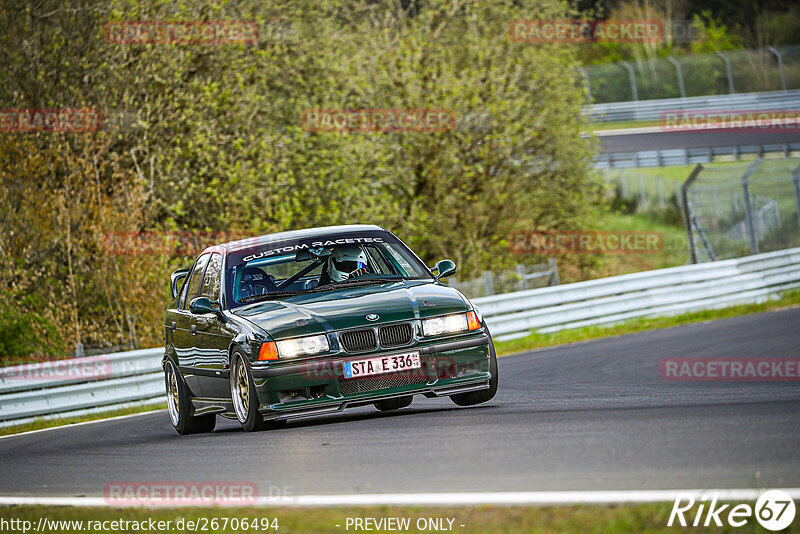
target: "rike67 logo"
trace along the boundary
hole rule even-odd
[[[781,490],[769,490],[760,495],[754,506],[747,504],[719,504],[719,494],[712,494],[709,502],[709,495],[702,495],[698,500],[694,494],[678,494],[676,498],[666,526],[698,527],[721,526],[726,524],[735,527],[742,527],[754,518],[764,528],[771,531],[778,531],[787,528],[795,518],[796,509],[794,501],[789,494]]]

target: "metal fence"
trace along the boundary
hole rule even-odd
[[[736,259],[643,272],[483,298],[475,300],[495,337],[499,340],[525,336],[532,331],[544,333],[573,328],[614,323],[641,317],[654,317],[752,302],[760,302],[783,291],[800,287],[800,247]]]
[[[496,273],[485,270],[480,278],[466,281],[460,281],[454,277],[448,283],[463,293],[469,298],[473,298],[554,285],[558,285],[560,282],[557,263],[555,258],[550,258],[548,263],[529,266],[518,264],[515,269]]]
[[[638,169],[630,169],[624,168],[617,170],[611,170],[604,168],[603,173],[607,196],[612,197],[616,196],[622,199],[635,201],[635,211],[640,212],[664,210],[675,201],[680,207],[681,195],[680,187],[683,181]]]
[[[94,365],[103,365],[101,372],[82,379],[77,377],[78,373],[63,373],[59,370],[79,367],[85,359],[63,360],[0,368],[0,426],[30,422],[41,416],[56,417],[80,416],[137,405],[156,404],[164,402],[164,377],[159,364],[164,353],[163,348],[139,350],[91,357]]]
[[[800,160],[795,159],[757,160],[753,162],[725,165],[712,168],[699,168],[686,185],[686,199],[685,222],[693,261],[709,261],[731,258],[800,246]]]
[[[677,57],[659,58],[584,67],[582,73],[590,98],[596,103],[623,102],[655,99],[682,98],[704,95],[715,95],[800,89],[800,45],[759,49],[701,54]]]
[[[530,331],[547,332],[590,325],[609,324],[639,317],[653,317],[750,302],[760,302],[785,290],[800,287],[800,247],[737,259],[642,272],[570,284],[526,290],[474,299],[493,334],[499,340],[527,335]],[[5,367],[0,374],[0,426],[18,425],[41,417],[52,418],[101,412],[125,406],[163,403],[164,381],[160,365],[163,347],[103,356],[108,360],[108,372],[104,379],[89,380],[41,379],[19,379],[49,364],[34,364],[22,369]]]

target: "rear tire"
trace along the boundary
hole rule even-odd
[[[408,396],[406,397],[402,397],[390,399],[385,400],[374,403],[375,407],[380,411],[391,411],[401,409],[406,407],[410,405],[413,400],[413,396]]]
[[[491,378],[489,382],[490,386],[489,389],[453,395],[449,397],[456,405],[463,406],[472,406],[490,401],[496,394],[498,387],[498,371],[497,360],[493,342],[490,337],[489,348],[490,346],[490,366]]]
[[[189,391],[177,366],[172,359],[168,359],[164,365],[168,411],[171,422],[178,433],[182,435],[210,432],[214,430],[216,422],[216,414],[210,414],[199,416],[193,416],[194,410],[190,397]]]

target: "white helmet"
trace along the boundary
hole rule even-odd
[[[341,282],[348,279],[351,273],[359,269],[363,269],[367,267],[367,256],[363,249],[357,245],[344,245],[346,246],[336,247],[332,252],[329,265],[329,275],[332,281]]]

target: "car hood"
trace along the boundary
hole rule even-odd
[[[443,284],[430,282],[403,281],[386,283],[292,296],[281,299],[265,301],[234,310],[235,314],[250,321],[263,329],[275,339],[279,339],[391,322],[416,319],[466,311],[469,307],[459,292]],[[372,321],[367,320],[366,315],[377,314],[379,319]]]

